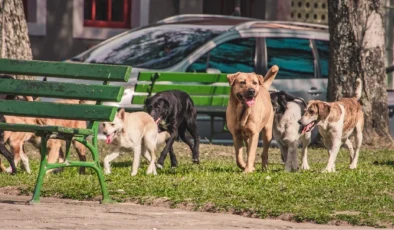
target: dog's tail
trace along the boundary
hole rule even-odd
[[[170,135],[167,131],[163,131],[163,132],[158,133],[157,138],[157,145],[160,145],[164,143],[170,136]]]
[[[356,83],[356,89],[355,96],[357,100],[360,100],[362,91],[362,82],[360,78],[357,78]]]
[[[264,88],[269,89],[271,85],[279,70],[279,67],[276,65],[274,65],[274,67],[273,65],[265,76],[264,78],[263,87],[266,87]]]

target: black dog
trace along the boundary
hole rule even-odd
[[[161,130],[165,129],[171,134],[170,138],[166,141],[166,145],[161,154],[157,162],[157,166],[162,169],[167,153],[170,152],[171,166],[176,168],[177,164],[177,160],[172,147],[175,140],[178,136],[191,148],[193,163],[199,163],[199,136],[196,121],[197,113],[192,100],[188,94],[182,91],[176,90],[170,90],[166,91],[160,92],[151,97],[146,99],[145,104],[147,111],[154,119]],[[194,140],[194,147],[188,138],[186,138],[186,130],[190,133]]]

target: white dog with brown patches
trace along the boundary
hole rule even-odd
[[[302,117],[299,122],[300,124],[305,126],[306,131],[310,131],[317,125],[325,146],[328,150],[329,154],[329,158],[327,166],[323,172],[335,172],[335,163],[337,155],[342,144],[343,144],[349,149],[350,155],[350,169],[355,169],[357,166],[360,148],[362,144],[364,120],[364,116],[361,105],[358,101],[361,97],[362,88],[361,79],[356,80],[357,87],[355,97],[349,98],[343,98],[338,101],[330,103],[314,100],[309,101],[305,114]],[[353,148],[353,144],[350,139],[351,135],[355,137],[355,149]]]
[[[120,147],[133,149],[134,155],[131,176],[136,176],[139,167],[141,152],[144,157],[149,163],[147,174],[157,174],[155,164],[156,155],[155,154],[156,146],[165,142],[165,140],[169,138],[169,132],[164,132],[158,133],[158,127],[151,116],[144,112],[127,113],[123,108],[116,115],[113,122],[106,122],[102,123],[102,130],[104,135],[106,135],[106,143],[111,144],[115,147],[115,151],[109,155],[106,156],[104,160],[104,170],[105,174],[111,174],[110,163],[120,155],[119,147]]]

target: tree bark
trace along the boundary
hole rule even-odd
[[[330,51],[328,89],[328,101],[335,101],[343,97],[351,97],[355,95],[355,83],[357,78],[361,78],[363,86],[361,101],[363,108],[365,121],[364,130],[364,144],[373,145],[381,145],[382,143],[392,144],[392,140],[389,132],[388,125],[387,86],[384,61],[385,54],[384,25],[385,0],[328,0],[329,31],[330,35]]]
[[[19,59],[28,60],[32,60],[32,52],[29,38],[28,33],[27,23],[25,18],[23,4],[22,0],[0,0],[0,58]],[[16,76],[16,78],[21,79],[32,79],[35,77],[27,76]]]

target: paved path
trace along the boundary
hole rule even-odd
[[[27,205],[26,202],[31,198],[26,196],[19,196],[0,193],[0,229],[12,229],[19,228],[26,229],[30,228],[39,229],[149,229],[153,230],[166,229],[356,229],[355,227],[349,226],[319,225],[307,223],[295,223],[278,220],[249,218],[235,215],[184,211],[184,210],[139,205],[130,203],[120,203],[108,205],[101,205],[97,202],[83,201],[84,202],[63,199],[51,198],[42,198],[41,203],[34,205]],[[362,227],[362,229],[371,229],[373,228]]]

